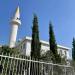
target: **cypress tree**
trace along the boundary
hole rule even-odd
[[[73,38],[72,47],[72,60],[71,64],[73,67],[75,72],[75,38]]]
[[[49,38],[50,50],[51,51],[53,55],[53,60],[52,58],[53,63],[60,63],[61,62],[61,58],[59,54],[58,55],[57,47],[57,43],[56,42],[54,33],[52,24],[51,23],[50,21],[49,28]]]
[[[75,38],[73,38],[72,47],[73,45],[72,52],[72,58],[75,62]]]
[[[32,35],[31,48],[31,60],[32,58],[35,59],[39,59],[40,57],[40,47],[41,47],[40,43],[39,36],[38,23],[38,19],[36,15],[34,15],[33,24],[32,31]]]
[[[40,54],[40,50],[41,46],[39,38],[39,34],[38,25],[38,20],[36,15],[34,15],[33,24],[32,31],[32,35],[31,48],[31,59],[34,60],[38,60],[39,62]],[[40,72],[39,67],[40,69],[39,63],[35,63],[31,62],[30,73],[30,75],[35,75],[35,71],[36,73],[36,75],[40,75],[39,72]],[[35,64],[35,67],[32,66]]]

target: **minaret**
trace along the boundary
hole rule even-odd
[[[11,31],[9,43],[9,47],[11,48],[15,47],[16,40],[17,36],[17,33],[19,25],[21,25],[20,14],[19,5],[16,10],[15,15],[11,22]]]

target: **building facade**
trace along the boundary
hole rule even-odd
[[[18,41],[16,45],[17,49],[19,49],[20,50],[22,54],[29,56],[30,56],[31,50],[31,42],[32,38],[27,36],[21,40]],[[59,54],[60,54],[62,58],[64,57],[68,59],[69,57],[69,52],[70,48],[59,45],[57,45],[57,49]],[[49,42],[48,42],[41,40],[40,39],[41,45],[41,54],[42,54],[49,50]]]

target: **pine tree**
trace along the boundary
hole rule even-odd
[[[36,15],[34,15],[33,24],[32,31],[32,35],[31,48],[31,60],[32,58],[35,59],[39,59],[40,57],[40,49],[41,45],[40,44],[39,35],[38,24],[38,20]]]
[[[73,45],[72,52],[72,58],[75,62],[75,38],[73,38],[72,47]]]
[[[52,60],[54,64],[55,63],[60,63],[61,62],[61,58],[57,51],[57,44],[55,38],[54,32],[53,31],[53,27],[51,23],[49,25],[49,39],[50,49],[53,54],[53,56],[54,56]]]

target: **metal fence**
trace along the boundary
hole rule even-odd
[[[30,60],[29,57],[27,57],[22,55],[18,55],[4,54],[6,55],[2,54],[0,56],[0,75],[75,75],[74,72],[73,68],[70,66],[65,65],[61,65],[50,63],[43,62],[39,61]]]

